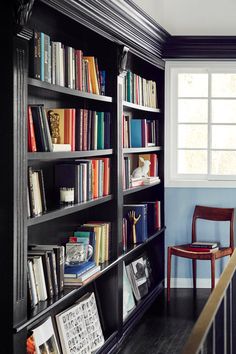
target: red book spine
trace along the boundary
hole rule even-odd
[[[83,134],[82,132],[83,136],[83,151],[87,151],[87,136],[88,120],[88,111],[89,110],[85,109],[83,111]]]
[[[210,252],[214,250],[214,248],[212,249],[200,247],[193,247],[189,246],[185,248],[189,251],[196,252]]]
[[[156,174],[157,168],[157,155],[155,154],[150,154],[150,163],[151,161],[150,170],[150,175],[151,177],[155,177],[158,175]]]
[[[32,116],[31,108],[32,107],[28,106],[28,151],[31,152],[36,152],[37,150],[35,136],[33,121]]]

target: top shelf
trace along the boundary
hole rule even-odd
[[[45,90],[59,93],[76,97],[84,98],[94,100],[111,103],[113,101],[111,96],[104,96],[86,92],[81,91],[57,85],[51,84],[43,81],[37,80],[39,79],[28,78],[28,85],[30,86],[39,88]]]
[[[132,103],[131,102],[123,101],[123,107],[126,108],[130,108],[143,111],[158,113],[162,112],[161,111],[159,108],[155,108],[143,106]]]

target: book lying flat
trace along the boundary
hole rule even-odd
[[[206,252],[204,253],[210,252],[208,253],[212,252],[216,252],[215,251],[219,250],[219,247],[212,248],[200,247],[193,247],[190,245],[191,246],[187,246],[186,249],[187,251],[198,252]]]
[[[93,261],[88,261],[80,264],[71,266],[65,264],[64,277],[69,278],[76,278],[80,276],[84,273],[91,269],[91,268],[95,267],[95,262]]]
[[[215,242],[200,241],[196,241],[196,242],[191,243],[191,247],[206,248],[212,249],[213,248],[219,247],[219,243]]]

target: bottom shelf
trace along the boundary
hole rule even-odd
[[[164,280],[160,283],[153,289],[142,299],[137,303],[135,308],[131,311],[128,317],[124,320],[123,325],[123,333],[122,337],[120,341],[122,341],[123,337],[127,336],[128,333],[135,325],[140,319],[146,311],[151,305],[155,300],[160,293],[164,290]]]

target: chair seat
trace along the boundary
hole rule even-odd
[[[174,255],[186,258],[195,259],[208,260],[212,258],[213,257],[216,259],[226,256],[230,255],[234,252],[233,251],[231,247],[223,247],[219,249],[214,251],[215,250],[203,251],[204,252],[198,251],[194,251],[187,249],[192,245],[188,244],[182,244],[184,245],[180,245],[172,246],[170,247],[172,255]]]

